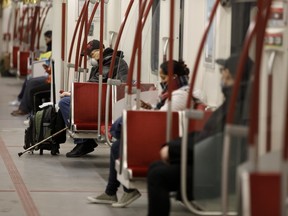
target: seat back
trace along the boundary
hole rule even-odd
[[[45,68],[44,70],[43,65],[44,63],[45,65],[47,60],[39,60],[37,61],[33,61],[31,67],[32,73],[32,77],[39,77],[45,75]]]
[[[98,130],[98,105],[99,87],[99,83],[86,82],[84,83],[73,83],[72,100],[71,120],[72,124],[76,130]],[[101,121],[101,125],[105,125],[105,106],[106,94],[107,84],[103,83],[102,86]],[[111,112],[109,115],[109,119],[111,119]],[[111,102],[110,105],[111,106]]]
[[[13,46],[12,53],[12,57],[13,59],[12,60],[13,68],[17,68],[18,62],[18,56],[19,46]]]
[[[30,52],[28,51],[20,51],[19,54],[19,71],[18,71],[20,76],[26,76],[28,73],[28,68],[29,60]]]
[[[167,113],[159,111],[126,111],[126,117],[123,118],[124,137],[123,142],[123,153],[128,155],[123,157],[127,159],[127,168],[131,170],[133,179],[135,177],[146,177],[148,168],[151,162],[155,161],[160,159],[159,150],[161,149],[162,145],[166,143],[166,137]],[[173,139],[179,136],[179,116],[178,112],[173,112],[172,117],[172,139]]]
[[[212,111],[204,111],[204,114],[203,119],[190,119],[189,124],[189,132],[196,131],[200,131],[204,128],[204,124],[205,125],[207,121],[210,117],[212,113]]]
[[[116,101],[118,101],[125,97],[125,87],[127,85],[123,83],[123,84],[116,86]],[[142,93],[143,92],[151,90],[149,89],[155,86],[153,83],[141,83],[140,88]]]

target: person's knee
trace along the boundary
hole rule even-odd
[[[61,111],[62,110],[66,110],[69,106],[70,108],[70,97],[64,97],[59,101],[58,105]]]

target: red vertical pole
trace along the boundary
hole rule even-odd
[[[65,46],[66,30],[66,3],[64,2],[62,2],[62,16],[61,25],[62,29],[61,38],[61,58],[63,62],[65,59]]]

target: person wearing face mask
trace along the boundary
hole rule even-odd
[[[204,182],[207,179],[216,179],[216,177],[211,169],[211,164],[214,165],[219,163],[219,161],[213,161],[213,159],[217,153],[214,148],[219,144],[222,145],[223,141],[223,132],[231,94],[234,83],[239,58],[240,54],[236,53],[225,59],[217,59],[216,61],[221,67],[221,89],[224,96],[224,102],[213,113],[206,123],[202,131],[195,134],[195,132],[188,134],[188,155],[187,170],[189,170],[187,180],[188,184],[187,191],[188,197],[191,201],[195,195],[196,191],[192,192],[191,182],[197,183],[203,181],[202,176],[205,176]],[[170,192],[177,192],[177,199],[181,200],[180,185],[181,142],[181,137],[178,138],[167,143],[161,148],[160,153],[161,161],[157,161],[151,164],[148,171],[147,181],[148,197],[148,216],[168,216],[170,211]],[[235,108],[235,115],[234,122],[238,124],[244,123],[245,124],[247,120],[242,118],[246,99],[245,98],[250,76],[251,69],[253,64],[252,60],[249,58],[247,62],[241,82],[241,85]],[[210,163],[208,167],[205,166],[205,162],[209,157]],[[192,165],[197,161],[197,167]],[[192,176],[191,170],[194,170],[194,176]],[[199,162],[202,158],[203,163]],[[217,138],[217,144],[215,138]],[[219,192],[218,190],[215,194]]]
[[[90,59],[90,63],[92,67],[90,73],[88,82],[99,82],[99,69],[100,47],[100,42],[97,40],[91,40],[87,45],[86,52]],[[66,154],[66,157],[80,157],[89,153],[93,152],[97,145],[93,139],[74,139],[75,147],[71,151]],[[120,82],[126,82],[127,75],[128,71],[128,66],[124,59],[123,60],[124,55],[122,51],[118,51],[117,54],[115,63],[112,75],[112,79],[117,79],[122,81]],[[60,95],[61,99],[58,105],[64,121],[66,125],[69,125],[68,119],[70,119],[70,114],[71,92],[62,92]],[[103,67],[103,83],[107,82],[111,61],[112,61],[113,49],[107,47],[103,52],[103,63],[102,61]],[[105,48],[103,44],[103,48]]]
[[[117,179],[117,173],[115,169],[115,160],[119,158],[120,143],[122,127],[122,117],[119,117],[113,124],[110,131],[113,137],[117,140],[112,144],[110,152],[110,169],[108,181],[105,192],[95,197],[91,196],[87,197],[90,203],[101,204],[110,204],[114,207],[126,207],[141,196],[140,192],[135,189],[128,189],[123,186],[124,193],[118,202],[117,191],[121,183]],[[189,70],[183,61],[177,61],[173,60],[173,72],[174,76],[171,84],[173,89],[171,103],[172,107],[172,111],[180,111],[185,109],[188,95],[188,78]],[[161,64],[159,73],[161,81],[162,91],[159,97],[159,102],[154,106],[151,105],[142,101],[140,106],[144,109],[152,109],[166,111],[168,108],[167,102],[168,92],[168,61]]]

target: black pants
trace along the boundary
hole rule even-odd
[[[115,168],[115,161],[119,158],[120,146],[120,140],[116,140],[112,145],[111,147],[110,154],[110,163],[109,170],[110,170],[109,174],[108,183],[106,187],[105,193],[109,195],[115,195],[120,185],[120,183],[117,179],[117,172]],[[134,189],[127,189],[127,188],[123,186],[124,191],[127,193],[134,191]]]
[[[48,77],[43,76],[42,77],[30,78],[32,79],[28,80],[26,86],[23,97],[20,104],[19,109],[23,111],[28,113],[32,111],[33,109],[33,99],[32,95],[38,91],[49,90],[50,88],[50,84],[46,82],[47,78]]]
[[[180,165],[168,165],[162,161],[158,161],[153,163],[150,167],[148,173],[148,216],[168,216],[170,211],[170,192],[174,191],[178,191],[180,186]]]

